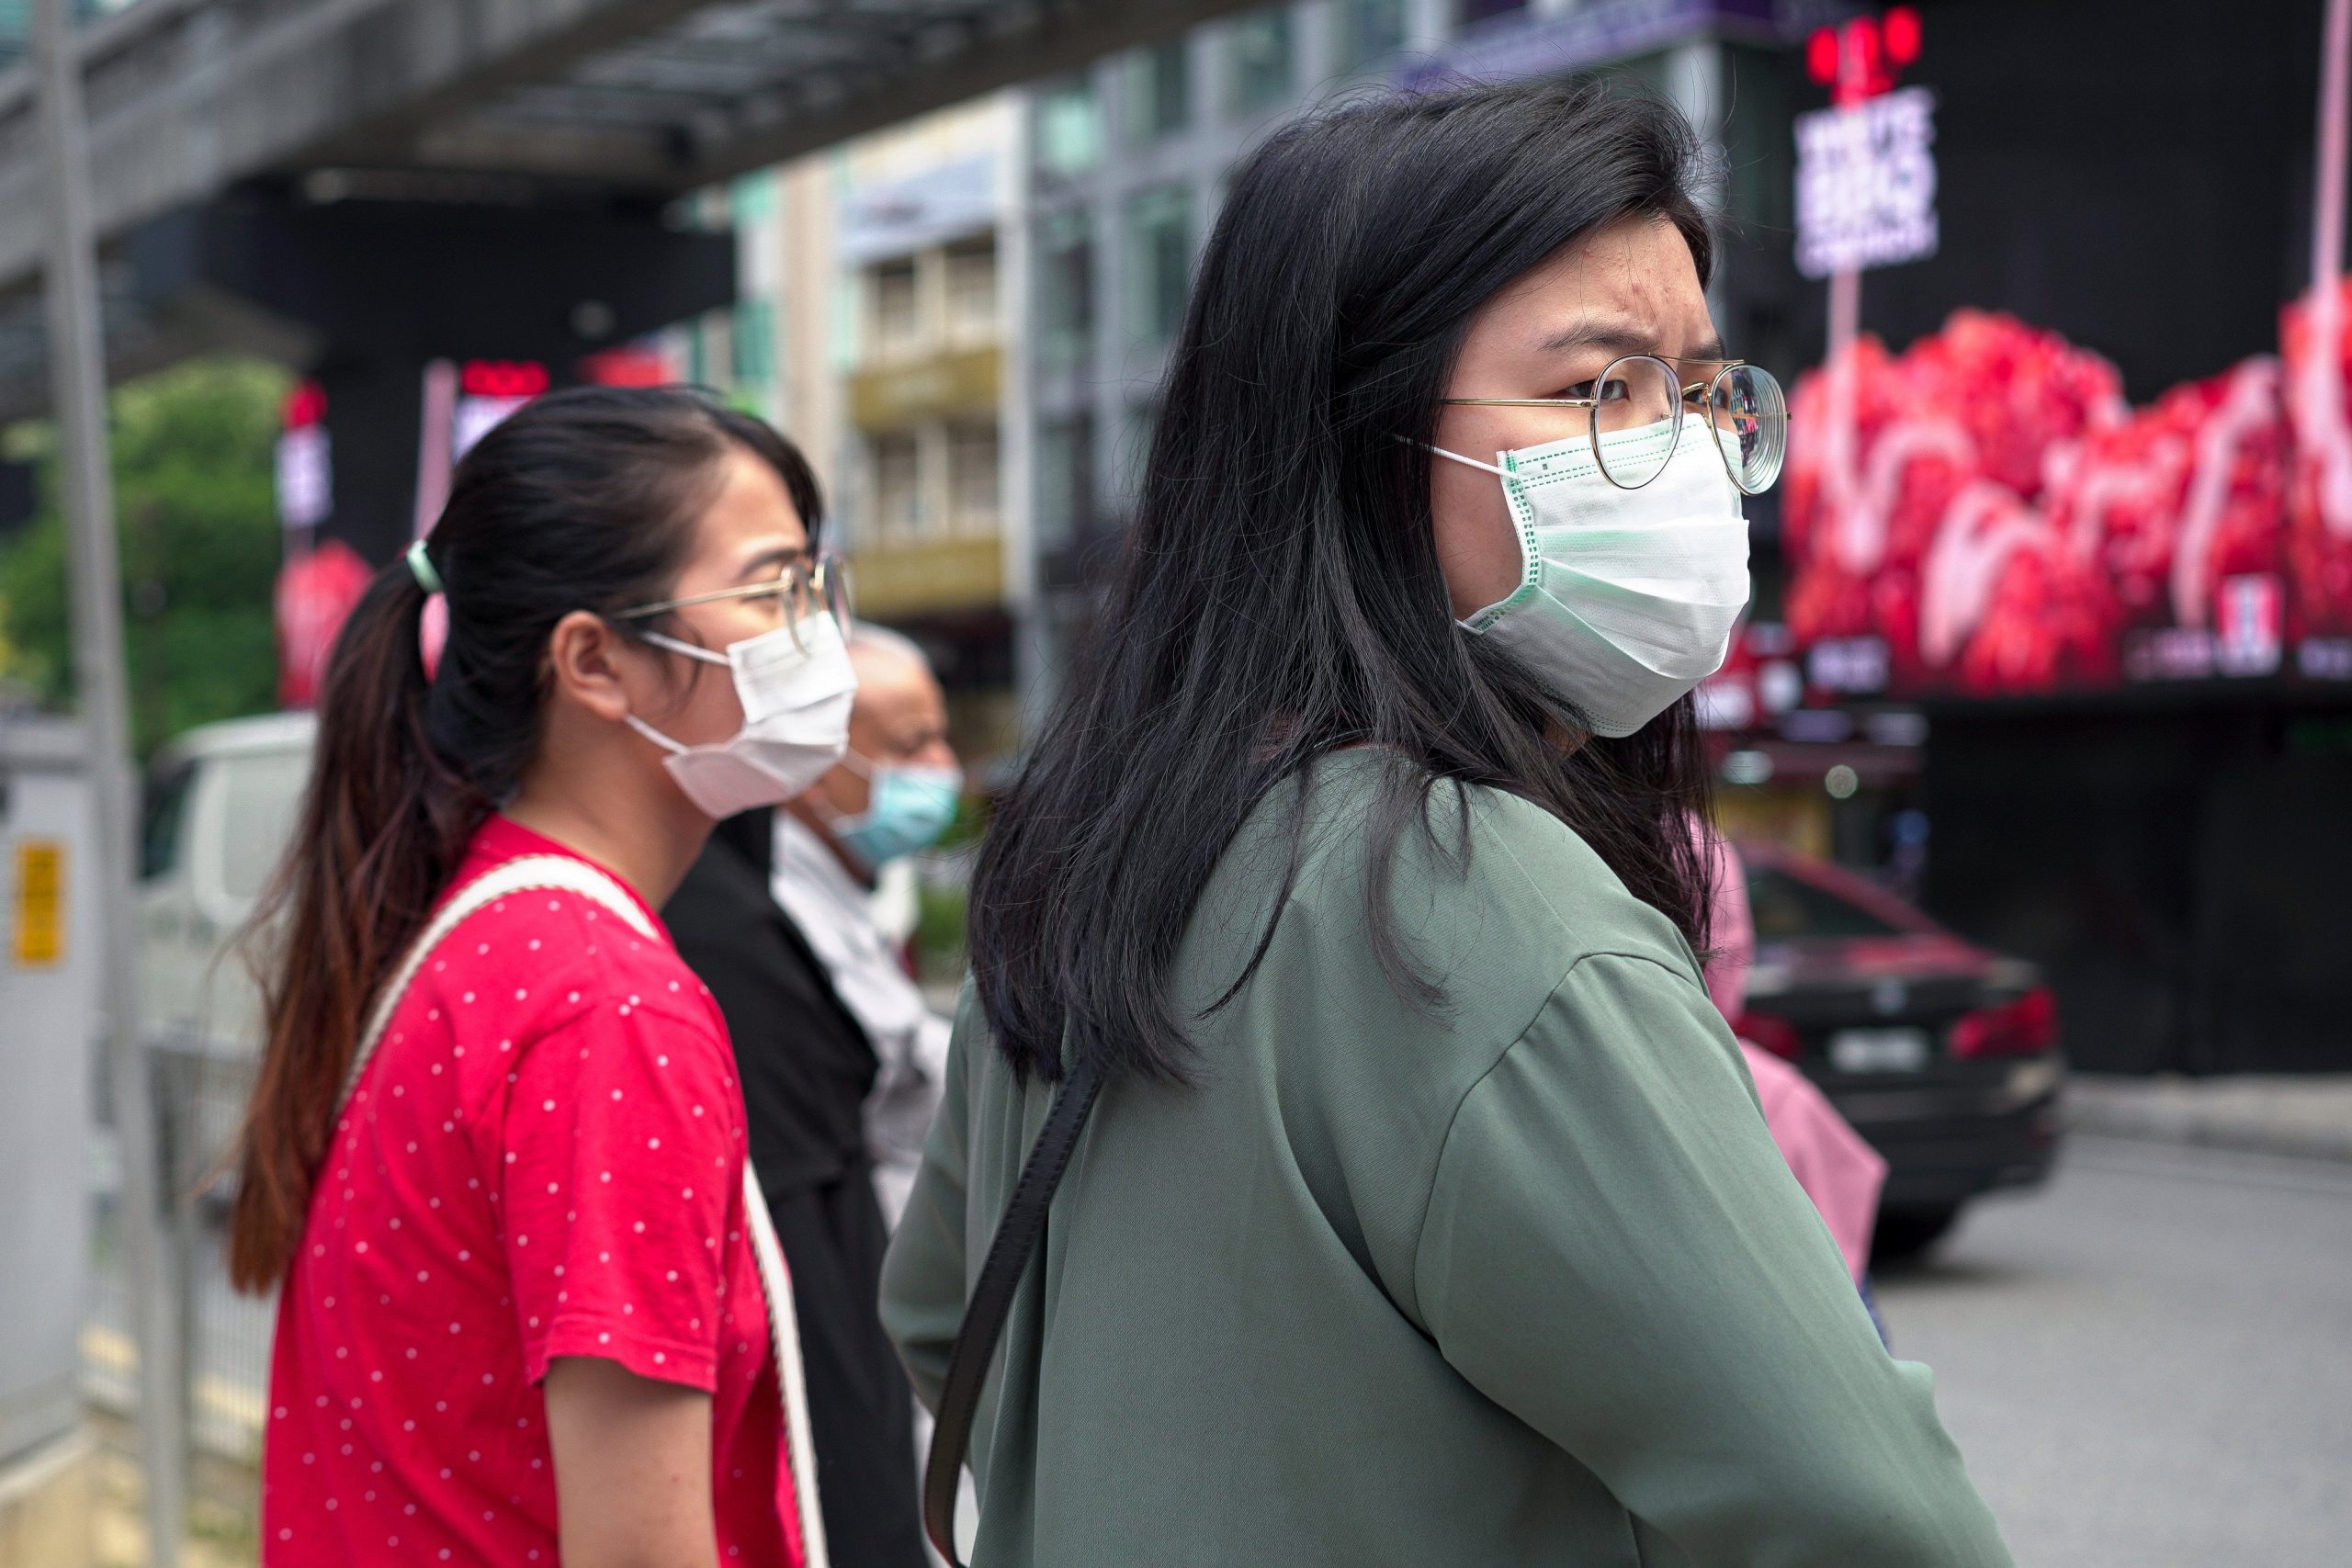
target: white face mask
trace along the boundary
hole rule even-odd
[[[1749,592],[1747,533],[1739,493],[1714,446],[1718,434],[1704,417],[1688,416],[1671,456],[1654,479],[1639,490],[1620,489],[1600,473],[1589,439],[1580,437],[1498,454],[1499,468],[1432,446],[1437,455],[1499,475],[1517,532],[1523,563],[1521,583],[1510,596],[1461,622],[1464,629],[1504,647],[1585,714],[1596,734],[1613,738],[1633,734],[1720,668]],[[1608,450],[1666,440],[1670,426],[1663,423],[1602,437]]]
[[[664,763],[688,799],[714,820],[783,802],[800,795],[839,760],[844,750],[856,682],[838,626],[829,614],[807,617],[797,629],[785,627],[729,645],[723,654],[657,634],[644,634],[647,641],[691,658],[729,667],[744,716],[741,728],[725,742],[690,747],[662,734],[630,714],[624,722],[671,753]]]

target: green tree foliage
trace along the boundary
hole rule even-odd
[[[254,360],[220,358],[193,361],[116,389],[111,400],[113,462],[123,575],[134,745],[141,756],[192,725],[274,708],[277,682],[271,594],[283,547],[275,516],[272,457],[287,373]],[[29,687],[49,705],[70,706],[73,682],[65,557],[52,433],[38,427],[19,434],[41,455],[40,512],[0,553],[0,672]]]

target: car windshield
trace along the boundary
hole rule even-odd
[[[1751,866],[1748,871],[1748,888],[1756,940],[1759,944],[1794,940],[1894,937],[1907,934],[1905,930],[1857,903],[1781,870],[1767,866]]]
[[[176,865],[185,808],[195,771],[193,764],[181,763],[150,778],[143,805],[141,876],[153,880],[167,874]]]

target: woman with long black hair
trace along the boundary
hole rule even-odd
[[[1741,500],[1777,474],[1784,412],[1770,378],[1725,357],[1703,296],[1713,257],[1688,126],[1644,95],[1550,83],[1363,100],[1285,128],[1242,165],[1200,265],[1117,581],[981,856],[970,911],[974,968],[926,1165],[888,1262],[884,1314],[927,1402],[958,1406],[950,1350],[1023,1163],[1063,1085],[1100,1085],[981,1382],[984,1334],[956,1377],[977,1394],[978,1568],[1019,1564],[1995,1564],[2007,1554],[1933,1410],[1927,1370],[1888,1359],[1825,1230],[1774,1148],[1694,954],[1707,950],[1707,863],[1688,825],[1707,796],[1690,693],[1720,661],[1748,591]]]
[[[746,1161],[745,1111],[723,1019],[653,915],[694,862],[717,818],[795,796],[840,756],[854,685],[818,540],[819,490],[800,453],[768,426],[689,391],[583,389],[550,395],[500,423],[466,456],[431,535],[376,578],[338,638],[324,683],[313,775],[264,921],[267,1038],[245,1126],[230,1261],[241,1287],[279,1289],[263,1465],[262,1558],[266,1564],[463,1563],[820,1568],[826,1558],[787,1280]],[[447,639],[429,671],[422,635],[430,604],[446,609]]]

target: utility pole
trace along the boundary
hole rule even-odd
[[[68,0],[35,0],[33,30],[45,154],[48,258],[44,283],[50,371],[61,458],[77,691],[97,810],[104,1035],[122,1184],[119,1213],[136,1328],[145,1500],[152,1568],[177,1568],[183,1532],[186,1459],[177,1342],[159,1220],[158,1148],[148,1062],[139,1034],[134,926],[135,805],[129,744],[127,681],[89,171],[77,42]]]
[[[2324,15],[2312,234],[2309,316],[2311,344],[2290,392],[2297,438],[2305,451],[2324,536],[2352,538],[2352,421],[2347,421],[2340,357],[2346,325],[2343,294],[2347,123],[2352,116],[2352,0],[2329,0]]]

